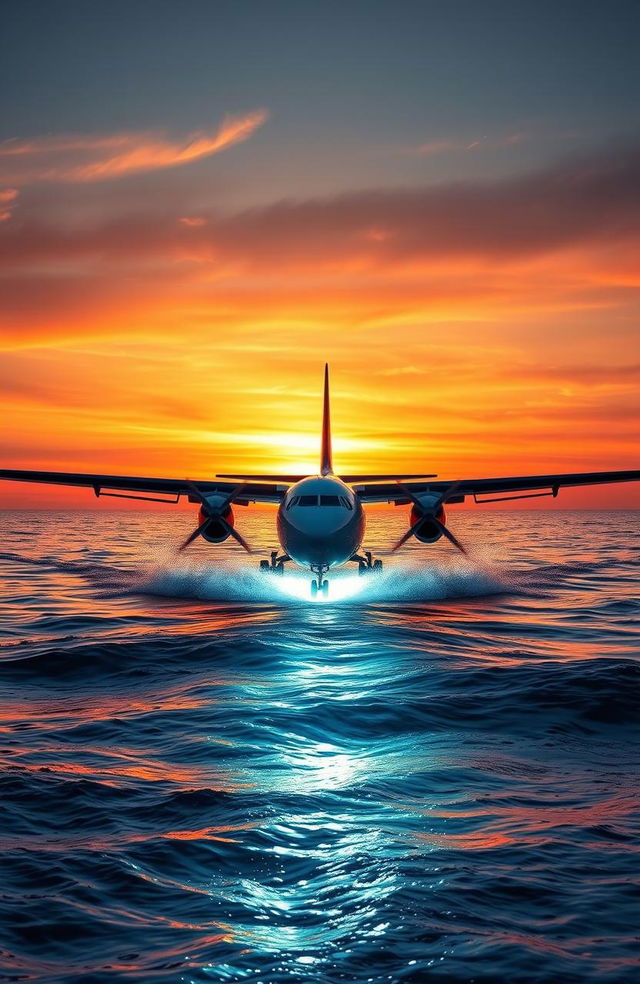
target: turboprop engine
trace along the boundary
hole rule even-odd
[[[190,501],[200,501],[200,508],[198,518],[198,525],[181,544],[178,548],[178,552],[182,551],[200,536],[211,543],[221,543],[231,537],[250,554],[252,549],[244,538],[234,526],[234,516],[231,503],[241,490],[243,486],[237,487],[227,494],[217,493],[206,495],[193,483],[189,483],[190,495]]]
[[[422,543],[436,543],[443,535],[442,527],[437,524],[446,524],[446,515],[444,507],[438,496],[432,495],[419,496],[412,506],[410,515],[409,526],[414,529],[414,536]]]
[[[414,493],[410,488],[399,483],[400,487],[412,503],[409,528],[391,548],[391,554],[399,549],[413,536],[423,543],[433,543],[439,540],[443,536],[463,554],[468,553],[463,545],[446,525],[446,517],[444,507],[445,502],[452,501],[464,501],[464,495],[458,496],[458,489],[461,483],[457,481],[441,494],[433,493],[427,490],[421,494]]]
[[[201,536],[210,543],[221,543],[225,541],[231,536],[234,525],[234,514],[230,504],[225,505],[223,497],[211,496],[206,498],[210,510],[206,514],[202,505],[199,509],[198,524],[202,529]]]

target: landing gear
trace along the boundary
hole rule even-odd
[[[317,579],[312,580],[311,585],[311,597],[316,598],[318,594],[323,595],[326,599],[328,596],[329,582],[323,575],[328,568],[323,566],[318,566],[316,567],[311,567],[312,571],[317,574]]]
[[[316,598],[318,594],[322,594],[325,598],[328,597],[328,593],[329,583],[327,579],[325,579],[319,584],[317,580],[313,579],[311,583],[311,597]]]
[[[370,551],[366,551],[364,555],[354,554],[350,559],[354,562],[358,562],[358,572],[360,576],[371,574],[378,574],[382,573],[383,567],[382,560],[378,559],[374,560]]]
[[[287,554],[279,556],[277,551],[272,551],[270,555],[270,561],[265,560],[261,560],[259,564],[259,569],[261,573],[269,574],[269,573],[281,576],[284,572],[284,566],[285,562],[289,561],[290,557]]]

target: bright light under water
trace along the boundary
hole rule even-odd
[[[329,589],[326,597],[321,593],[312,598],[310,587],[310,577],[286,574],[274,578],[275,587],[286,596],[305,601],[309,600],[316,604],[328,604],[354,598],[360,595],[366,598],[367,588],[371,586],[370,577],[344,573],[329,577]]]

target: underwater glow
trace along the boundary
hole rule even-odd
[[[329,587],[327,596],[318,593],[315,597],[311,595],[311,575],[286,574],[273,578],[275,585],[280,592],[288,597],[321,605],[352,599],[360,595],[366,594],[366,590],[371,586],[371,578],[356,574],[344,573],[328,577]]]

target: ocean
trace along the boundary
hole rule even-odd
[[[330,599],[309,599],[309,574],[260,575],[257,560],[230,542],[218,547],[200,542],[178,558],[172,549],[196,523],[194,515],[167,512],[2,512],[0,521],[0,980],[59,984],[232,982],[381,984],[387,982],[558,984],[629,984],[638,979],[640,703],[639,631],[640,512],[451,511],[450,526],[472,550],[465,558],[444,542],[431,546],[410,542],[374,581],[348,569],[331,574]],[[373,509],[366,544],[386,548],[406,526],[406,510]],[[273,513],[238,509],[240,529],[262,550],[275,546]]]

